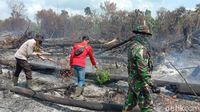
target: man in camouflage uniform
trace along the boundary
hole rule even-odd
[[[123,110],[123,112],[128,112],[130,111],[138,104],[140,108],[141,112],[152,112],[152,106],[151,101],[152,103],[152,98],[150,92],[149,87],[151,84],[150,80],[151,78],[150,74],[149,74],[152,70],[152,63],[149,52],[145,46],[147,43],[146,36],[150,36],[153,34],[149,33],[149,30],[147,26],[137,26],[133,32],[136,34],[133,38],[133,45],[129,48],[128,55],[128,72],[129,76],[128,80],[129,88],[128,93]]]

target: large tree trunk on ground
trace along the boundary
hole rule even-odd
[[[164,80],[156,80],[156,79],[153,81],[155,85],[160,86],[167,86],[167,88],[168,88],[175,92],[180,93],[189,94],[194,95],[193,93],[186,83],[182,82],[175,82]],[[199,87],[200,89],[200,84],[196,84],[190,83],[189,84],[194,90],[197,95],[200,95],[200,91]]]
[[[38,72],[45,71],[50,72],[62,70],[66,70],[66,69],[59,67],[45,65],[36,63],[30,63],[32,67],[32,70],[35,71],[40,71]],[[15,67],[15,65],[16,61],[14,60],[0,60],[0,64],[8,66]],[[110,81],[114,82],[113,81],[123,80],[127,80],[127,76],[119,76],[111,75]],[[94,80],[96,79],[96,73],[88,72],[86,72],[86,78]],[[68,68],[67,70],[69,70]]]
[[[99,55],[95,56],[96,59],[109,60],[111,61],[122,62],[126,64],[128,63],[127,60],[127,58],[126,57],[122,57],[108,56],[97,56]]]
[[[73,42],[68,42],[70,41],[66,42],[64,41],[60,41],[56,43],[54,41],[53,45],[52,42],[44,42],[43,45],[45,47],[51,47],[58,46],[62,48],[67,47],[72,47],[73,46]],[[96,49],[101,48],[107,48],[111,45],[99,44],[95,44],[97,43],[93,44],[90,44],[92,47]]]
[[[14,67],[16,62],[14,61],[16,60],[0,60],[0,64],[2,65]]]
[[[79,107],[93,110],[104,111],[121,111],[122,109],[122,105],[114,104],[102,103],[90,102],[79,100],[70,99],[57,97],[43,94],[44,93],[35,92],[29,89],[24,88],[20,87],[0,87],[0,90],[5,89],[3,90],[7,90],[7,89],[18,94],[24,95],[28,97],[31,97],[39,99],[45,101],[47,101],[60,104],[65,105]]]
[[[60,67],[51,66],[37,63],[31,63],[33,62],[30,63],[32,67],[33,72],[34,71],[41,71],[39,70],[43,71],[41,70],[52,72],[56,70],[62,70],[62,68]],[[14,67],[16,66],[16,60],[0,60],[0,64],[3,65]]]

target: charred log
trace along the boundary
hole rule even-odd
[[[153,81],[155,85],[160,86],[166,86],[167,88],[168,89],[174,92],[179,93],[194,95],[193,93],[188,86],[188,85],[183,82],[175,82],[163,80],[155,80]],[[190,82],[190,86],[193,88],[197,95],[200,95],[200,91],[199,87],[200,89],[200,84],[191,84]]]
[[[70,99],[66,98],[57,97],[43,94],[43,93],[33,91],[33,90],[28,89],[20,87],[2,87],[1,85],[0,90],[9,90],[18,94],[20,94],[28,97],[35,98],[36,98],[43,101],[47,101],[59,104],[71,106],[79,107],[92,110],[105,111],[121,111],[123,106],[121,105],[115,104],[101,103],[91,102],[79,100]]]
[[[44,71],[51,72],[63,70],[68,70],[70,69],[65,69],[61,67],[50,66],[37,63],[30,63],[32,67],[32,70],[35,71],[42,72],[40,71],[46,72]],[[15,62],[16,64],[15,60],[0,60],[0,64],[8,66],[15,67]],[[111,75],[110,78],[110,82],[121,80],[127,80],[127,76],[119,76]],[[88,72],[86,72],[86,78],[94,80],[96,80],[96,73]]]

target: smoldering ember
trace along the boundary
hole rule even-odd
[[[147,9],[143,11],[142,9],[123,10],[118,8],[119,4],[111,1],[103,1],[97,10],[90,6],[84,6],[83,10],[84,14],[75,14],[66,9],[60,10],[61,3],[57,2],[57,6],[48,9],[42,8],[34,14],[35,20],[29,19],[28,14],[29,5],[22,0],[7,0],[7,5],[10,12],[10,17],[0,21],[0,112],[84,112],[94,112],[98,111],[103,112],[113,112],[117,111],[130,112],[194,112],[200,112],[200,57],[200,3],[192,8],[185,6],[180,6],[173,9],[161,8],[156,11],[156,17],[152,16],[152,10]],[[77,0],[77,5],[81,4]],[[36,2],[40,5],[40,0]],[[139,87],[139,92],[136,91]]]

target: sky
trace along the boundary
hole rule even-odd
[[[42,9],[52,9],[58,13],[62,10],[67,10],[70,14],[74,15],[75,14],[83,14],[84,16],[84,9],[85,7],[89,7],[93,10],[95,10],[100,13],[100,4],[104,2],[109,0],[21,0],[19,1],[23,1],[25,5],[25,15],[27,15],[30,19],[34,21],[35,19],[35,15],[37,12],[38,11]],[[200,3],[200,0],[110,0],[108,1],[115,2],[118,10],[126,10],[131,11],[135,9],[139,9],[144,11],[147,9],[151,10],[152,14],[152,16],[156,17],[156,12],[160,7],[164,7],[169,10],[173,10],[181,6],[183,6],[187,9],[189,9],[194,10],[196,5]],[[0,0],[0,9],[1,13],[0,15],[0,19],[3,20],[9,17],[10,17],[10,15],[11,9],[10,11],[7,4],[7,0]]]

